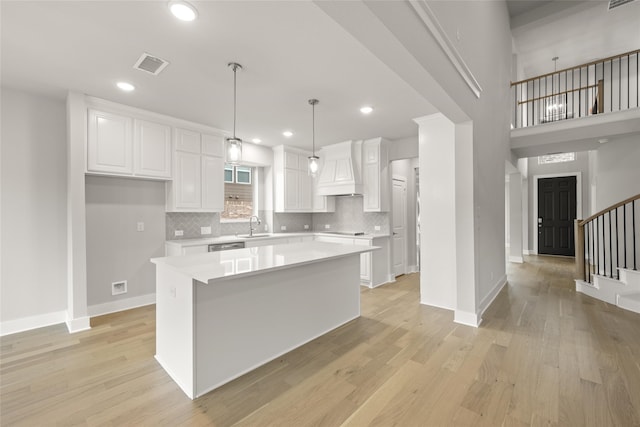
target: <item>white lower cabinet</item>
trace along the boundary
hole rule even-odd
[[[388,282],[390,277],[389,244],[389,236],[373,236],[369,238],[354,238],[348,237],[317,235],[314,240],[323,242],[381,247],[380,249],[370,252],[361,254],[360,259],[360,276],[361,284],[372,288]]]

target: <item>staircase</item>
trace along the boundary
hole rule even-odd
[[[639,194],[603,210],[582,221],[576,220],[575,230],[576,246],[576,269],[578,276],[576,280],[576,291],[636,313],[640,313],[640,194]]]
[[[618,268],[618,279],[596,274],[592,275],[592,282],[576,279],[576,291],[636,313],[640,313],[640,271],[636,271],[631,269]]]

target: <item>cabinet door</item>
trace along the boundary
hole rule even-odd
[[[371,253],[362,253],[360,256],[360,277],[361,281],[366,282],[371,282]]]
[[[181,152],[176,152],[176,173],[174,178],[175,196],[175,207],[179,209],[190,208],[201,208],[201,156],[197,154]]]
[[[132,119],[128,117],[89,109],[88,125],[87,170],[90,171],[129,175],[133,174]]]
[[[364,165],[364,171],[363,175],[364,179],[364,193],[363,197],[364,211],[380,211],[380,176],[378,163],[370,163]]]
[[[176,128],[175,134],[176,136],[176,150],[199,154],[201,151],[201,134],[197,132],[180,128]]]
[[[222,212],[224,209],[224,161],[222,157],[202,156],[202,208],[211,211]]]
[[[299,178],[298,180],[299,184],[298,209],[301,210],[311,212],[313,208],[312,177],[308,174],[306,170],[299,170]]]
[[[202,134],[202,154],[224,158],[224,137],[215,135]]]
[[[183,247],[182,252],[183,256],[184,255],[203,253],[207,253],[208,251],[208,246],[206,245],[198,245],[196,246],[189,246]]]
[[[135,120],[134,125],[134,174],[137,175],[150,177],[171,178],[171,127],[166,125],[140,120]]]
[[[298,209],[299,201],[299,177],[298,179],[299,171],[296,169],[284,169],[284,193],[285,210],[289,210],[294,211]]]

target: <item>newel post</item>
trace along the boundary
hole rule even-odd
[[[576,276],[576,278],[584,281],[586,279],[585,274],[584,243],[585,245],[584,226],[580,226],[581,219],[575,219],[574,222],[575,249]]]

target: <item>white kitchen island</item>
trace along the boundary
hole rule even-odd
[[[360,254],[377,249],[376,247],[318,242],[314,241],[151,259],[156,266],[156,359],[173,379],[192,400],[247,372],[328,332],[360,316]]]

